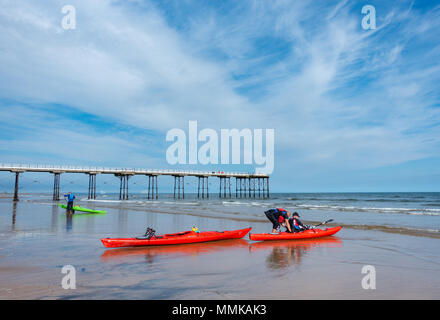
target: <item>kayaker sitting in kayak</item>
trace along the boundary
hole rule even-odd
[[[149,240],[154,237],[156,237],[155,232],[157,232],[153,229],[149,227],[148,227],[145,233],[144,238],[145,238]]]
[[[69,194],[64,194],[64,198],[67,198],[67,210],[72,211],[73,209],[73,205],[75,197],[75,195],[70,192],[67,193]]]
[[[292,233],[301,232],[309,229],[309,227],[308,226],[303,224],[299,219],[299,214],[296,212],[295,212],[291,215],[293,216],[289,219],[287,224],[289,225],[291,229],[290,229]]]
[[[290,212],[284,209],[280,208],[275,208],[264,212],[266,216],[273,224],[273,228],[272,233],[276,233],[280,226],[283,226],[287,228],[289,232],[293,232],[291,230],[290,223],[289,225],[288,220],[290,216]]]

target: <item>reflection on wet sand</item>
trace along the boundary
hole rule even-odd
[[[107,249],[101,256],[101,260],[104,262],[114,260],[126,260],[126,258],[133,257],[145,256],[148,263],[153,262],[155,257],[163,255],[170,256],[180,256],[184,255],[191,256],[229,250],[248,248],[249,244],[245,239],[233,239],[231,240],[226,240],[201,243],[171,245],[130,248]]]
[[[101,216],[101,214],[91,213],[80,213],[76,212],[73,210],[66,210],[65,214],[66,218],[66,231],[68,232],[72,231],[73,227],[73,218],[83,217],[84,218],[89,218],[87,224],[87,228],[88,228],[87,232],[93,232],[93,221],[94,217],[99,216]],[[52,229],[56,231],[56,216],[55,218],[53,213],[52,225]]]
[[[15,201],[13,202],[12,215],[12,225],[11,230],[14,231],[15,231],[16,216],[17,208],[17,202]]]
[[[67,232],[71,231],[73,226],[72,222],[72,218],[74,214],[70,211],[66,211],[66,230]]]
[[[339,238],[333,237],[329,237],[325,238],[312,240],[294,240],[272,241],[267,241],[252,243],[250,246],[250,252],[263,251],[268,251],[272,250],[266,259],[268,267],[271,269],[283,269],[295,265],[300,265],[303,257],[309,250],[319,247],[342,247],[342,242]]]
[[[56,232],[57,231],[58,223],[59,207],[57,204],[53,204],[52,206],[51,219],[51,230],[52,232]]]

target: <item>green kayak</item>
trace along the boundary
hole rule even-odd
[[[97,210],[85,208],[78,206],[74,206],[73,209],[75,211],[87,212],[88,213],[104,214],[107,212],[103,210]],[[67,205],[63,204],[59,204],[59,207],[66,209],[67,209]]]

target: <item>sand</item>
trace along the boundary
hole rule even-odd
[[[66,218],[65,211],[49,203],[20,202],[13,213],[12,205],[7,199],[0,203],[0,299],[233,299],[440,299],[440,264],[439,239],[434,238],[367,230],[344,228],[336,236],[318,240],[270,242],[253,242],[246,239],[215,242],[203,244],[178,245],[159,248],[105,249],[100,242],[99,238],[138,235],[148,225],[165,233],[186,230],[195,224],[202,230],[214,230],[235,229],[252,226],[254,232],[267,232],[271,227],[269,222],[249,222],[231,219],[221,219],[176,213],[172,214],[156,213],[151,209],[147,212],[127,210],[123,208],[107,208],[107,215]],[[60,269],[66,265],[74,265],[76,272],[76,289],[62,289],[61,282],[64,276]],[[364,289],[361,284],[363,279],[362,268],[366,265],[374,266],[376,273],[376,289]]]

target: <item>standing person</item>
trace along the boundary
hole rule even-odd
[[[299,219],[299,214],[296,212],[295,212],[291,215],[293,216],[289,219],[287,224],[290,226],[292,231],[290,232],[299,232],[304,231],[309,229],[307,226],[302,223]]]
[[[278,228],[281,226],[285,226],[288,230],[290,232],[292,232],[291,228],[288,222],[288,220],[290,216],[290,212],[282,208],[275,208],[264,212],[266,216],[272,223],[273,227],[272,233],[276,233]]]
[[[71,193],[73,192],[68,192],[68,194],[64,194],[64,198],[67,198],[67,210],[72,211],[73,211],[73,207],[75,196],[75,195]]]

